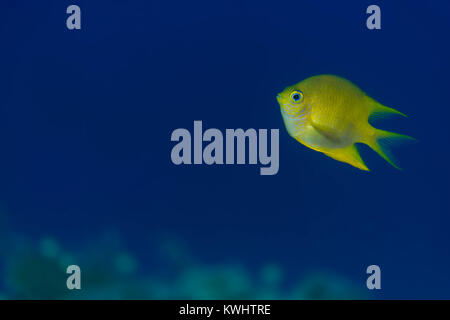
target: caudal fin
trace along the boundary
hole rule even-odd
[[[402,169],[395,163],[397,162],[394,157],[390,151],[390,147],[394,144],[409,141],[415,141],[415,139],[409,136],[401,134],[391,132],[377,129],[373,129],[375,130],[375,134],[371,137],[367,143],[368,145],[384,159],[394,167],[400,170]]]

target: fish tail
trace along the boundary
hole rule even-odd
[[[368,145],[384,159],[390,164],[397,169],[401,170],[401,168],[396,164],[397,162],[395,158],[390,151],[390,147],[394,144],[409,141],[415,141],[415,139],[409,136],[401,134],[391,132],[374,128],[373,134],[370,137],[366,143]]]

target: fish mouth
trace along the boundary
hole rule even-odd
[[[281,99],[281,95],[279,94],[278,93],[276,97],[279,102]]]

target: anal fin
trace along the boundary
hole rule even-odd
[[[324,152],[326,155],[336,160],[347,163],[355,167],[365,171],[370,171],[362,159],[357,148],[356,148],[355,144],[350,145],[350,146],[343,148],[331,150]]]

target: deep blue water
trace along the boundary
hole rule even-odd
[[[450,4],[445,1],[272,1],[55,1],[13,1],[2,3],[0,11],[0,204],[11,233],[35,241],[48,236],[71,248],[85,247],[105,230],[115,230],[146,271],[164,265],[152,252],[160,239],[170,235],[186,245],[206,266],[232,261],[254,270],[266,263],[278,263],[286,272],[286,284],[299,275],[324,269],[348,279],[372,298],[450,298],[450,269],[449,140]],[[303,147],[286,133],[275,96],[281,90],[314,74],[333,73],[353,81],[373,98],[408,115],[379,122],[378,127],[415,136],[419,142],[393,149],[404,170],[395,170],[368,147],[362,147],[362,155],[372,172],[364,172]],[[172,130],[179,128],[193,129],[193,120],[202,120],[204,128],[280,128],[280,172],[275,176],[260,176],[258,166],[175,166],[170,159]],[[378,264],[382,272],[382,290],[369,293],[365,287],[367,265]],[[65,27],[66,7],[74,3],[82,8],[82,30],[70,31]],[[366,29],[366,7],[377,3],[381,9],[382,30]],[[15,239],[7,244],[7,251],[15,245]]]

